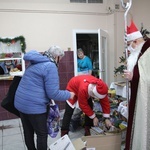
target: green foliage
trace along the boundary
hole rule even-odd
[[[26,47],[25,38],[22,36],[17,36],[19,37],[11,38],[0,38],[0,42],[5,43],[9,46],[10,44],[14,44],[18,41],[20,41],[21,49],[24,54],[25,52]]]
[[[124,64],[119,66],[120,67],[115,68],[117,67],[114,67],[115,70],[114,71],[115,76],[117,76],[117,74],[123,74],[123,70],[127,69],[126,68],[125,63],[126,61],[125,57],[122,56],[118,58],[120,59],[119,63],[124,63]]]
[[[116,66],[114,72],[116,76],[118,73],[121,74],[123,73],[123,71],[126,67],[123,65],[119,66],[117,69]]]
[[[126,60],[125,57],[121,56],[120,58],[119,56],[120,62],[118,63],[125,63]]]

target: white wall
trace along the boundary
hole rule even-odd
[[[142,0],[144,1],[138,0],[133,0],[133,4],[132,9],[133,19],[134,19],[136,24],[139,29],[141,28],[141,23],[143,23],[145,29],[148,29],[150,32],[150,18],[149,20],[150,16],[150,0]]]
[[[0,21],[1,19],[0,37],[5,36],[3,37],[23,35],[26,39],[27,45],[27,51],[31,49],[36,49],[40,51],[47,50],[51,44],[57,44],[66,50],[68,47],[72,47],[73,43],[72,38],[72,29],[95,29],[102,28],[106,30],[106,23],[107,15],[104,6],[99,5],[73,4],[55,4],[49,3],[45,0],[41,1],[44,3],[37,3],[33,2],[29,3],[29,2],[25,0],[17,3],[11,2],[7,0],[0,3]]]
[[[18,36],[23,35],[26,39],[26,43],[27,47],[26,51],[33,49],[40,51],[44,51],[48,49],[51,45],[56,44],[60,46],[65,50],[67,50],[69,46],[73,51],[73,29],[88,29],[95,30],[99,28],[107,31],[109,35],[108,65],[109,82],[120,80],[120,77],[114,78],[114,67],[118,66],[119,57],[123,55],[124,47],[124,11],[121,6],[119,10],[114,9],[115,4],[120,4],[120,0],[104,0],[104,4],[70,4],[68,0],[12,0],[0,0],[0,37],[7,37]],[[148,0],[133,0],[132,9],[131,7],[130,13],[131,15],[128,15],[128,19],[130,19],[132,15],[138,27],[140,28],[142,21],[145,28],[150,29],[150,23],[149,19],[150,9],[149,11],[150,1]],[[107,9],[110,7],[110,10]]]

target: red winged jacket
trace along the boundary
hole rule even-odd
[[[82,75],[74,77],[68,82],[67,89],[67,90],[71,91],[75,93],[75,96],[73,100],[71,99],[67,100],[67,104],[68,103],[70,107],[74,108],[76,105],[77,101],[78,101],[80,109],[88,116],[92,119],[95,117],[95,113],[94,112],[90,107],[88,104],[89,95],[88,92],[88,85],[91,84],[96,84],[98,83],[101,87],[102,88],[108,91],[108,88],[105,82],[103,81],[102,80],[90,75]],[[108,95],[106,95],[103,99],[99,99],[102,109],[103,113],[103,117],[110,117],[110,105],[108,97]]]

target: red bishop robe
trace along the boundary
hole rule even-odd
[[[133,77],[131,83],[131,94],[129,106],[129,111],[128,124],[126,137],[126,141],[125,150],[132,150],[132,146],[131,148],[133,137],[131,136],[133,136],[134,126],[133,124],[135,109],[137,97],[137,93],[139,82],[140,74],[139,76],[139,71],[138,62],[140,58],[144,53],[150,46],[150,39],[146,41],[143,46],[141,50],[141,52],[139,56],[138,60],[134,68],[133,73]]]

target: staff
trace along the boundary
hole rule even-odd
[[[132,0],[128,0],[130,1],[125,4],[123,1],[124,0],[121,0],[122,7],[125,9],[124,18],[124,24],[125,24],[124,28],[125,26],[124,31],[124,42],[125,56],[126,61],[128,57],[127,40],[127,16],[128,12],[131,7],[132,3]],[[129,82],[126,78],[126,95],[128,104],[129,106]],[[128,110],[129,112],[129,109]]]

